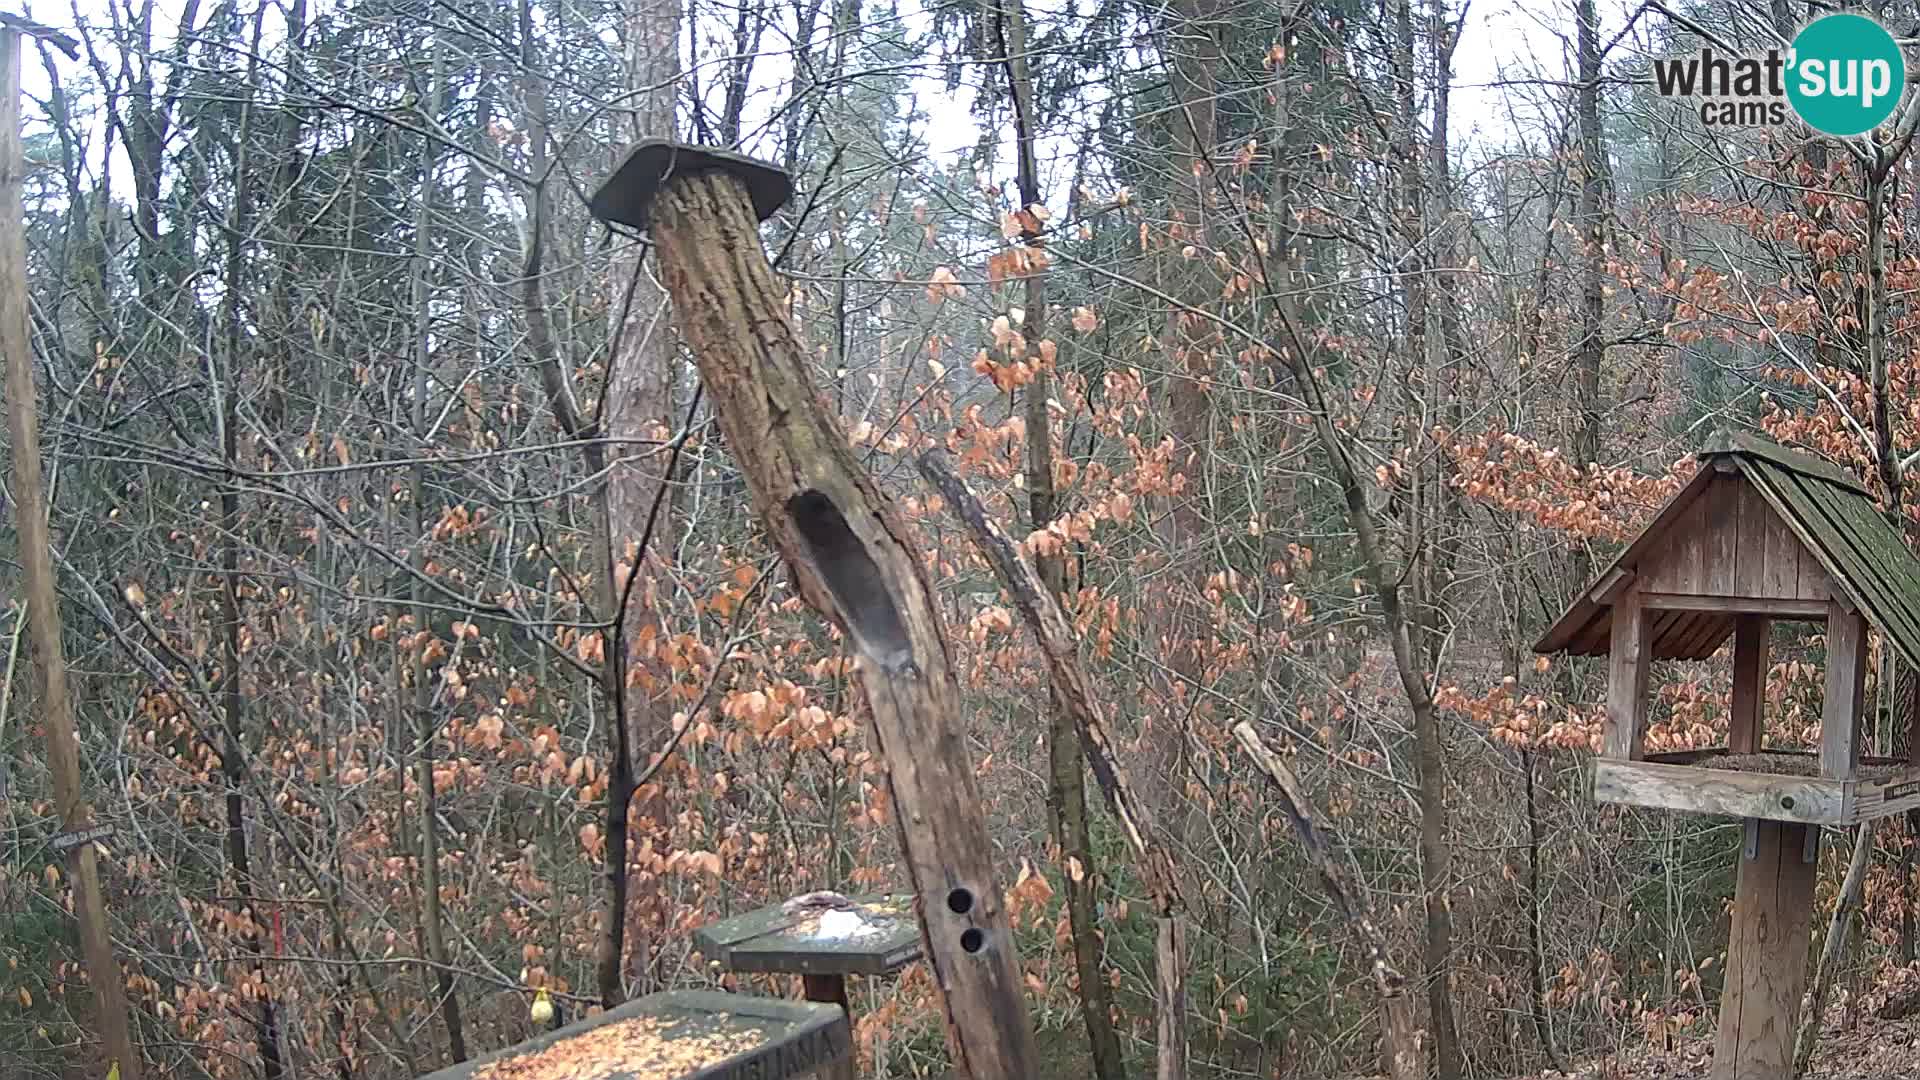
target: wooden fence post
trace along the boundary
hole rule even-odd
[[[892,806],[925,940],[925,955],[943,1001],[949,1046],[958,1076],[984,1080],[1023,1080],[1037,1075],[1035,1046],[1004,899],[959,720],[959,692],[948,660],[948,647],[921,553],[908,542],[904,523],[855,458],[843,430],[814,389],[804,348],[786,314],[785,298],[761,247],[757,226],[791,195],[785,173],[752,159],[663,140],[640,142],[590,203],[595,217],[649,230],[682,336],[690,347],[729,448],[745,477],[757,513],[805,601],[840,625],[853,647],[888,769]]]
[[[29,326],[23,191],[24,169],[20,106],[23,33],[46,38],[77,59],[72,41],[25,21],[0,15],[0,351],[5,351],[5,380],[19,552],[28,608],[29,631],[41,684],[41,717],[48,745],[48,763],[63,831],[55,846],[66,850],[83,957],[95,999],[98,1024],[110,1065],[117,1062],[120,1080],[140,1080],[141,1062],[133,1042],[123,979],[107,929],[94,834],[91,809],[82,792],[79,750],[67,681],[40,451]]]

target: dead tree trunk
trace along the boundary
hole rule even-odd
[[[1020,556],[1013,542],[986,516],[983,506],[936,450],[920,458],[920,471],[945,497],[973,533],[975,545],[987,559],[1037,639],[1048,666],[1057,703],[1071,717],[1088,762],[1129,847],[1133,852],[1154,905],[1158,928],[1156,953],[1157,1077],[1182,1076],[1185,1071],[1184,1046],[1178,1037],[1180,1016],[1185,1011],[1185,935],[1186,905],[1180,891],[1174,859],[1154,832],[1150,811],[1138,798],[1111,745],[1092,685],[1080,662],[1071,625],[1058,600],[1034,566]]]
[[[1322,886],[1360,940],[1379,999],[1384,1050],[1391,1080],[1420,1080],[1425,1074],[1424,1057],[1416,1034],[1411,1002],[1405,992],[1404,978],[1386,960],[1383,934],[1379,930],[1368,895],[1349,877],[1323,826],[1316,822],[1312,807],[1291,771],[1266,745],[1252,726],[1244,720],[1235,726],[1233,735],[1282,796],[1282,807],[1321,878]]]
[[[694,356],[723,434],[744,475],[757,514],[806,602],[835,622],[851,642],[889,773],[888,787],[935,984],[942,998],[949,1047],[958,1076],[983,1080],[1037,1075],[1034,1043],[1002,892],[958,719],[960,698],[922,553],[907,540],[906,525],[855,459],[840,424],[815,391],[806,368],[806,352],[786,314],[783,296],[760,245],[756,223],[783,203],[792,190],[784,172],[748,159],[653,139],[641,144],[591,202],[595,216],[650,229],[679,328]]]

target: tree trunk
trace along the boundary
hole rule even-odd
[[[666,640],[664,573],[672,566],[678,542],[670,478],[659,447],[674,420],[673,377],[675,358],[667,296],[645,264],[644,247],[630,245],[612,264],[610,286],[623,297],[603,410],[611,469],[603,493],[607,559],[604,607],[615,623],[607,646],[609,684],[604,689],[615,714],[606,817],[608,889],[595,970],[603,1006],[611,1007],[625,998],[623,969],[640,972],[643,993],[659,981],[654,960],[671,914],[664,885],[649,869],[635,873],[627,864],[633,824],[651,836],[656,854],[666,856],[672,815],[664,771],[642,791],[635,791],[633,777],[651,764],[643,758],[669,742],[673,704],[665,696],[668,675],[653,646]],[[632,0],[626,27],[627,81],[635,104],[632,133],[635,140],[675,135],[681,13],[679,0]],[[628,916],[636,925],[631,962],[623,962]],[[638,797],[638,815],[630,815],[629,805]]]
[[[468,1058],[459,999],[445,939],[438,864],[437,805],[434,746],[438,733],[431,682],[434,672],[426,657],[424,641],[433,639],[429,632],[412,657],[413,687],[412,713],[415,721],[415,781],[419,790],[420,862],[424,937],[440,999],[438,1005],[449,1040],[451,1059],[456,1064]],[[415,231],[412,291],[416,322],[411,424],[415,439],[425,439],[430,415],[427,405],[431,357],[430,268],[435,145],[430,138],[422,141],[420,164],[420,201]],[[430,611],[425,585],[426,543],[430,527],[425,517],[425,464],[416,464],[411,471],[411,560],[416,573],[411,586],[415,613]],[[444,89],[444,51],[437,37],[432,42],[432,80],[427,101],[428,115],[436,115]]]
[[[1082,1011],[1096,1080],[1122,1080],[1127,1074],[1112,1016],[1111,995],[1100,965],[1100,942],[1095,923],[1095,896],[1099,879],[1093,856],[1085,794],[1083,761],[1073,716],[1057,689],[1050,691],[1048,807],[1054,842],[1058,847]],[[1001,0],[996,10],[1016,128],[1018,184],[1022,208],[1043,204],[1035,148],[1038,125],[1027,53],[1028,26],[1022,0]],[[1057,512],[1050,411],[1052,371],[1040,362],[1023,394],[1026,435],[1025,469],[1031,528],[1038,531],[1053,521]],[[1022,331],[1035,351],[1049,329],[1046,273],[1034,272],[1025,277],[1025,320]],[[1038,572],[1048,593],[1064,603],[1065,575],[1064,557],[1057,553],[1038,558]],[[1037,227],[1023,232],[1022,243],[1038,251],[1046,242]]]
[[[1579,195],[1578,226],[1584,250],[1575,356],[1577,425],[1574,442],[1574,463],[1583,469],[1598,462],[1601,451],[1602,426],[1601,376],[1604,357],[1602,276],[1605,270],[1602,206],[1604,145],[1600,114],[1601,61],[1595,0],[1576,0],[1577,40],[1577,75],[1576,110],[1580,144],[1581,187]],[[1583,558],[1583,569],[1591,569]]]
[[[39,717],[47,738],[47,761],[63,832],[83,831],[93,825],[92,811],[81,789],[80,752],[69,693],[40,449],[29,323],[26,240],[22,193],[25,168],[20,115],[21,33],[11,27],[0,31],[0,169],[0,348],[6,363],[6,391],[18,548],[27,607],[28,628],[41,692]],[[118,1065],[121,1080],[138,1080],[144,1071],[133,1038],[122,973],[113,949],[101,887],[97,844],[80,842],[70,849],[66,860],[74,881],[73,902],[85,966],[96,1004],[96,1019],[108,1059]]]
[[[252,976],[259,981],[259,1017],[256,1042],[266,1080],[277,1080],[283,1073],[275,998],[262,961],[261,913],[257,905],[247,834],[247,815],[243,791],[246,770],[244,749],[247,695],[242,683],[242,581],[238,550],[247,531],[241,522],[238,490],[232,482],[222,484],[219,499],[222,537],[221,640],[223,746],[221,752],[226,824],[225,849],[243,919],[242,947],[251,959]],[[251,187],[237,184],[228,222],[222,322],[225,328],[220,421],[221,455],[229,471],[239,469],[237,433],[246,337],[240,299],[245,292],[246,248],[253,225]],[[249,64],[247,87],[234,140],[236,174],[245,176],[249,163],[258,44],[264,8],[254,16],[254,49]]]
[[[682,334],[692,350],[728,445],[746,478],[756,512],[807,604],[836,621],[855,651],[878,742],[889,768],[888,790],[922,927],[926,958],[942,1004],[951,1056],[960,1077],[981,1080],[1037,1075],[1034,1043],[1004,901],[968,754],[958,724],[960,702],[944,631],[922,558],[894,508],[858,464],[837,421],[810,382],[805,349],[785,313],[783,294],[762,251],[746,183],[725,171],[679,169],[650,202],[650,227]]]

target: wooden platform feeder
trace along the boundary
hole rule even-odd
[[[845,979],[849,975],[879,976],[889,974],[922,957],[921,933],[912,910],[913,897],[909,894],[854,897],[854,908],[844,911],[810,910],[790,915],[780,903],[713,923],[694,933],[694,944],[706,958],[724,971],[801,974],[807,1001],[835,1004],[851,1014]],[[821,1077],[852,1076],[850,1064],[840,1075],[824,1070]]]
[[[1593,793],[1598,802],[1743,818],[1745,826],[1713,1072],[1714,1080],[1788,1080],[1807,963],[1819,826],[1857,824],[1920,806],[1920,761],[1862,757],[1861,737],[1868,626],[1907,663],[1920,667],[1920,565],[1859,481],[1831,464],[1755,436],[1716,434],[1698,454],[1702,467],[1619,558],[1583,592],[1535,646],[1536,652],[1609,657],[1607,719],[1602,752],[1594,764]],[[1706,659],[1731,639],[1735,648],[1728,746],[1682,753],[1646,754],[1649,665],[1655,659]],[[1763,709],[1769,637],[1774,620],[1824,624],[1827,654],[1821,740],[1817,754],[1784,751],[1764,745]]]
[[[820,1075],[851,1060],[850,1030],[843,1011],[834,1006],[701,991],[673,991],[650,995],[495,1053],[432,1074],[422,1080],[786,1080]]]

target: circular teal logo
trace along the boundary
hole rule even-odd
[[[1797,34],[1790,55],[1787,94],[1794,111],[1813,129],[1835,136],[1848,137],[1866,133],[1892,116],[1906,85],[1906,62],[1892,35],[1876,20],[1857,14],[1832,14],[1813,21]]]

